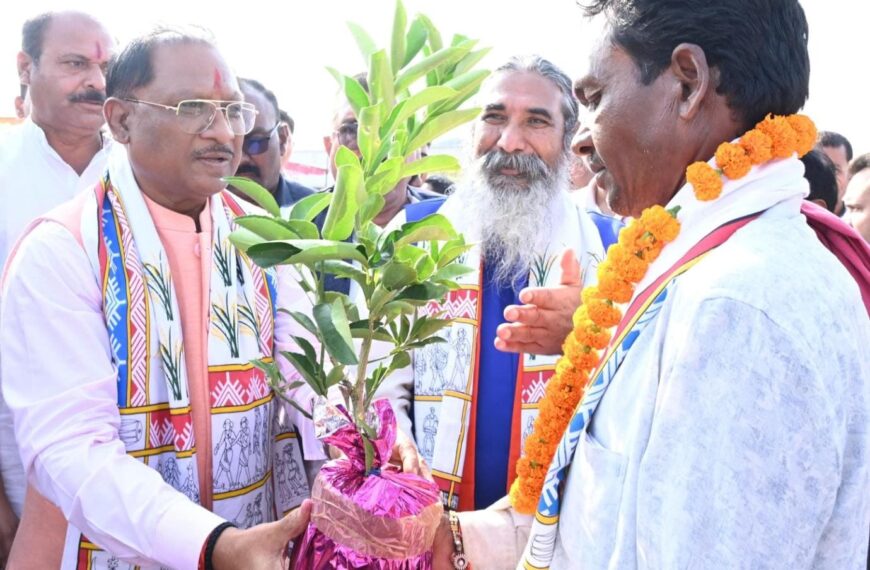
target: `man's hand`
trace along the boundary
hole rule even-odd
[[[5,568],[11,549],[13,540],[15,536],[19,521],[18,517],[15,514],[4,495],[0,501],[0,569]]]
[[[541,287],[525,288],[520,294],[521,306],[511,305],[505,308],[504,317],[509,322],[499,325],[494,345],[497,349],[506,352],[527,353],[544,355],[561,354],[563,341],[573,328],[572,319],[573,314],[581,302],[582,283],[580,266],[572,249],[563,251],[560,263],[562,274],[559,286],[547,288]]]
[[[241,568],[252,570],[286,570],[288,563],[287,545],[289,541],[300,535],[305,529],[309,521],[312,504],[311,500],[305,500],[300,507],[291,512],[281,520],[271,523],[260,524],[246,530],[231,528],[224,531],[217,540],[212,558],[213,566],[216,570],[233,570]]]
[[[432,481],[431,473],[423,458],[419,454],[417,447],[413,440],[401,429],[397,429],[396,441],[392,450],[391,463],[400,464],[403,472],[416,474]]]
[[[452,559],[454,552],[453,538],[447,516],[444,515],[436,532],[433,545],[433,570],[454,570],[454,565]]]

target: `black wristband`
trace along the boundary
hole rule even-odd
[[[229,522],[225,522],[218,525],[209,535],[206,544],[204,558],[204,570],[214,570],[212,559],[213,553],[218,539],[223,532],[229,528],[237,528],[236,524]]]

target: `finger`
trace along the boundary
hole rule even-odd
[[[313,503],[310,499],[305,499],[301,505],[286,515],[281,522],[281,530],[285,541],[294,539],[301,534],[306,528],[308,524]]]
[[[555,335],[559,335],[562,333],[546,327],[536,327],[514,324],[501,324],[496,331],[496,338],[505,342],[540,343],[543,339],[547,339]]]
[[[573,249],[569,248],[562,252],[562,258],[559,260],[559,264],[562,268],[562,279],[558,282],[564,285],[569,285],[573,287],[578,287],[583,285],[583,281],[580,269],[580,262],[578,261]]]
[[[421,476],[431,482],[434,482],[434,478],[433,478],[431,470],[426,461],[425,458],[421,458],[420,462],[421,468]]]
[[[402,468],[403,472],[408,473],[423,474],[420,465],[420,458],[416,448],[410,440],[406,440],[398,447],[402,464]]]
[[[510,305],[505,308],[503,315],[505,319],[510,323],[517,323],[532,326],[543,326],[542,318],[544,313],[537,306],[531,305]]]
[[[533,343],[506,342],[497,338],[494,342],[495,347],[500,351],[505,352],[524,354],[549,355],[554,355],[561,354],[561,348],[556,348],[543,346],[537,342]]]
[[[562,286],[546,288],[528,288],[521,291],[519,298],[521,302],[527,305],[533,305],[538,308],[548,310],[564,310],[576,308],[580,303],[582,287],[573,285],[569,286],[563,285]]]

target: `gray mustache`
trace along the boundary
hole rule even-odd
[[[510,169],[515,170],[525,177],[530,180],[538,180],[544,178],[550,174],[550,170],[546,163],[540,158],[534,154],[508,153],[496,149],[486,153],[483,163],[483,167],[486,172],[490,174],[497,174],[500,169]]]

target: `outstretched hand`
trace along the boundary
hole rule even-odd
[[[563,252],[560,262],[561,272],[560,285],[553,287],[529,287],[522,290],[519,296],[523,305],[510,305],[504,309],[504,319],[509,322],[499,325],[494,345],[500,351],[546,355],[561,354],[563,341],[573,328],[572,316],[581,302],[582,281],[580,265],[572,249],[568,249]]]
[[[221,534],[215,546],[212,562],[215,570],[231,570],[242,568],[253,570],[283,570],[287,568],[288,562],[287,546],[289,542],[299,536],[306,529],[310,516],[312,504],[311,500],[305,500],[299,507],[289,513],[279,521],[257,525],[249,529],[228,529]]]

